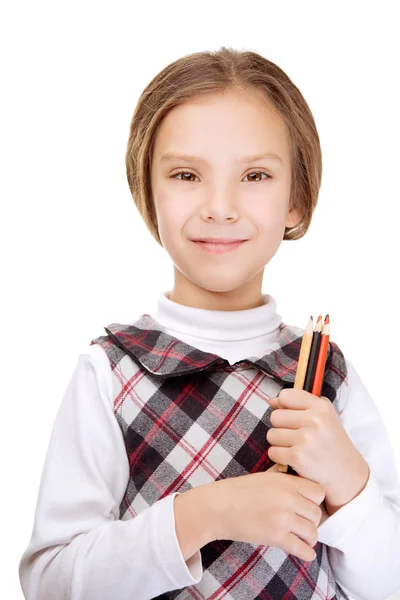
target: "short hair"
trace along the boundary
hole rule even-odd
[[[301,220],[295,227],[285,228],[283,240],[299,239],[304,236],[310,225],[313,212],[317,203],[322,175],[322,156],[319,137],[314,119],[308,104],[299,90],[281,68],[256,52],[223,47],[218,50],[192,53],[175,60],[159,72],[148,84],[140,95],[131,120],[126,155],[126,172],[130,190],[138,211],[155,240],[161,245],[151,187],[151,169],[153,148],[156,135],[163,119],[172,108],[203,96],[221,94],[232,91],[253,92],[273,105],[283,118],[288,130],[290,143],[292,174],[290,200],[290,209],[296,208],[301,216]]]

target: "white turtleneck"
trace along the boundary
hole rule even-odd
[[[164,327],[169,334],[203,351],[213,353],[226,359],[232,364],[247,357],[264,355],[266,351],[277,339],[279,326],[283,319],[276,311],[276,300],[270,295],[266,294],[262,295],[264,303],[261,307],[238,311],[217,311],[188,307],[169,300],[169,291],[159,295],[154,316],[155,320]]]
[[[112,373],[109,360],[102,346],[95,344],[82,350],[57,413],[43,469],[31,538],[20,562],[19,574],[24,596],[30,600],[58,597],[73,600],[148,600],[168,591],[196,584],[202,577],[201,551],[184,562],[175,532],[174,493],[160,500],[130,520],[119,520],[119,507],[129,480],[129,466],[123,437],[113,411]],[[336,579],[354,600],[385,599],[400,586],[400,487],[393,450],[382,417],[351,363],[347,361],[349,373],[349,393],[345,406],[341,407],[340,418],[345,429],[370,466],[370,477],[364,491],[330,517],[325,513],[318,528],[319,540],[327,545],[330,563]],[[271,295],[263,295],[264,305],[245,311],[212,311],[183,306],[171,301],[166,292],[159,295],[153,316],[170,334],[204,351],[214,353],[233,363],[251,356],[261,356],[275,343],[281,318],[276,311],[276,302]]]

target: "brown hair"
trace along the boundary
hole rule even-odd
[[[299,90],[280,67],[255,52],[222,47],[216,51],[206,51],[189,54],[169,64],[150,81],[139,97],[130,125],[130,131],[126,154],[126,171],[129,186],[138,211],[155,239],[162,246],[158,231],[156,214],[152,196],[150,177],[153,145],[158,130],[163,119],[171,109],[186,102],[208,94],[220,94],[236,90],[256,92],[272,104],[282,116],[288,128],[292,160],[292,172],[290,208],[297,208],[302,217],[300,223],[291,228],[285,228],[284,240],[299,239],[307,232],[318,198],[322,174],[322,156],[318,132],[310,108]]]

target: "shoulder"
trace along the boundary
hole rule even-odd
[[[326,367],[330,369],[333,368],[341,379],[345,380],[348,375],[348,366],[351,364],[347,360],[339,344],[330,337],[329,339],[327,356],[326,361]],[[291,325],[284,323],[282,323],[280,327],[280,332],[279,336],[283,342],[287,341],[289,343],[298,346],[300,345],[306,329]]]
[[[100,389],[103,389],[110,403],[112,402],[112,371],[110,361],[107,353],[102,344],[98,343],[92,343],[86,347],[83,348],[79,355],[79,359],[85,361],[89,367],[93,368],[97,378]]]
[[[92,338],[89,345],[83,349],[81,355],[85,355],[97,373],[98,378],[101,383],[110,404],[114,409],[114,399],[122,393],[126,382],[141,368],[127,354],[126,349],[121,348],[119,342],[115,338],[115,334],[124,338],[129,335],[130,329],[135,327],[137,323],[141,322],[142,317],[133,321],[129,321],[123,324],[117,323],[113,323],[104,328],[105,333]],[[112,332],[111,336],[108,332]]]

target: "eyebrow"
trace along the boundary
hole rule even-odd
[[[189,162],[199,162],[209,166],[209,164],[207,160],[199,156],[183,154],[167,153],[160,158],[160,162],[167,162],[173,160],[185,160]],[[282,158],[275,154],[271,153],[260,153],[262,154],[249,155],[236,159],[235,163],[248,163],[268,158],[284,163],[283,162]]]

